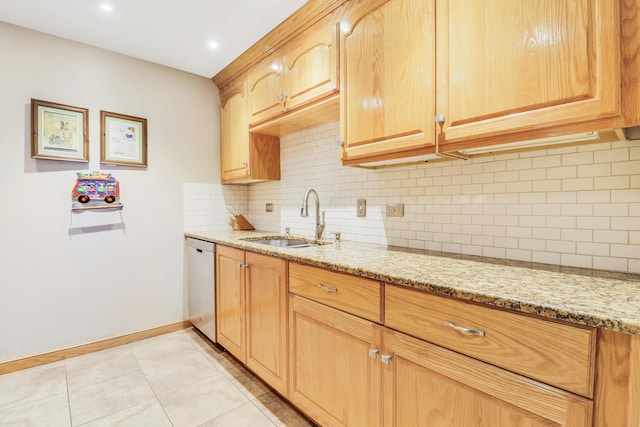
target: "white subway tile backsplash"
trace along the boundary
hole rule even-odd
[[[609,177],[611,174],[611,163],[602,163],[598,164],[586,164],[578,166],[577,177]]]
[[[185,229],[230,228],[225,205],[230,204],[243,212],[258,229],[280,233],[289,226],[294,234],[313,236],[313,218],[300,218],[299,211],[304,193],[310,187],[320,194],[321,209],[326,211],[326,233],[337,230],[347,240],[563,265],[640,273],[640,142],[595,143],[577,147],[564,147],[486,156],[465,160],[435,162],[377,170],[342,167],[337,142],[339,135],[339,122],[336,121],[281,137],[281,181],[242,186],[194,183],[184,184]],[[405,203],[405,217],[389,218],[385,215],[386,203]],[[367,218],[356,218],[356,202],[358,198],[367,198]],[[274,203],[274,213],[265,213],[265,203]]]
[[[507,249],[506,252],[506,258],[514,260],[530,262],[532,261],[532,251],[519,249]]]
[[[594,269],[614,271],[630,271],[628,265],[629,260],[625,258],[616,258],[608,256],[603,257],[597,256],[593,256],[593,267]]]
[[[594,217],[577,217],[577,228],[582,229],[594,230],[601,229],[606,230],[610,229],[610,217],[598,217],[592,216]]]
[[[584,268],[593,268],[593,259],[591,256],[583,255],[577,255],[565,253],[566,254],[561,254],[560,264],[564,266]]]
[[[578,242],[593,242],[593,230],[567,229],[562,229],[561,232],[561,239],[565,241]]]
[[[609,203],[604,203],[600,204],[593,204],[593,215],[598,216],[623,216],[625,217],[630,215],[629,204],[623,203],[615,203],[617,204]]]
[[[561,213],[564,216],[570,216],[574,215],[576,216],[580,215],[584,216],[587,215],[593,215],[593,205],[586,203],[578,204],[572,203],[562,204]]]
[[[594,187],[596,189],[626,189],[630,188],[630,177],[625,175],[619,176],[611,176],[601,177],[595,178]]]
[[[558,192],[562,190],[562,181],[558,179],[554,180],[540,180],[532,182],[531,191],[538,192]],[[512,183],[515,184],[517,183]]]
[[[611,256],[618,257],[622,257],[632,259],[640,259],[640,246],[631,244],[626,245],[618,244],[611,244]]]
[[[612,148],[608,150],[604,150],[594,153],[594,163],[605,163],[609,162],[611,163],[629,161],[630,152],[629,148],[626,146],[627,142],[622,142],[625,146],[621,148]],[[614,147],[617,144],[613,144]]]
[[[577,244],[577,253],[585,255],[593,255],[597,256],[606,257],[610,255],[610,245],[601,243],[579,242]]]
[[[586,191],[594,189],[594,178],[576,178],[572,179],[562,179],[562,191]],[[598,188],[603,188],[602,186]]]
[[[561,253],[545,252],[537,252],[532,252],[532,257],[531,261],[533,262],[558,265],[560,264],[560,259]]]
[[[556,168],[562,165],[562,158],[560,155],[548,153],[544,150],[535,151],[525,152],[521,154],[521,158],[533,157],[533,169],[543,168],[547,169],[552,168]]]
[[[594,230],[593,235],[593,242],[599,242],[613,244],[617,243],[620,244],[625,244],[629,242],[629,234],[627,231],[611,230]]]
[[[632,188],[634,189],[622,190],[611,190],[611,201],[614,203],[626,202],[627,203],[636,203],[640,202],[640,188]]]
[[[576,153],[570,153],[562,155],[562,166],[577,165],[583,165],[593,163],[593,152],[578,152]]]
[[[547,168],[546,173],[548,179],[569,179],[577,177],[577,170],[576,166],[564,166],[562,167],[557,167]]]
[[[541,239],[546,241],[549,240],[557,240],[561,239],[561,234],[562,228],[553,228],[548,226],[544,228],[535,228],[531,229],[530,237],[532,237],[536,239]],[[552,222],[548,220],[547,223]],[[522,236],[524,237],[528,237],[530,236]]]

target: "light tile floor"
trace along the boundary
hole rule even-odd
[[[42,366],[0,376],[0,426],[68,427],[75,426],[97,427],[114,426],[151,427],[177,426],[236,427],[311,427],[315,425],[292,408],[230,356],[212,345],[191,328],[176,332]]]

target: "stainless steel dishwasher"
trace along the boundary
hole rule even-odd
[[[215,244],[213,243],[191,238],[187,238],[188,258],[188,270],[189,318],[192,324],[212,341],[216,343],[215,288]]]

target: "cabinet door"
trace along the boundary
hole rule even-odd
[[[244,363],[246,359],[245,334],[245,295],[244,282],[245,278],[244,259],[244,251],[224,246],[218,245],[216,249],[216,297],[217,341],[236,357]]]
[[[220,161],[221,177],[222,183],[247,177],[250,173],[249,163],[250,159],[249,148],[249,136],[247,118],[245,90],[245,80],[221,92],[220,155]]]
[[[249,120],[249,125],[254,125],[279,114],[284,111],[285,99],[282,94],[285,92],[283,75],[284,71],[284,66],[282,57],[278,56],[271,56],[253,68],[248,76]]]
[[[480,2],[443,1],[438,3],[438,112],[446,117],[440,144],[526,132],[528,140],[555,131],[553,125],[584,122],[618,115],[620,111],[620,16],[618,0],[543,0],[534,2],[519,0],[492,0]]]
[[[379,340],[380,328],[373,323],[297,296],[290,295],[290,400],[310,416],[323,426],[371,427],[380,425],[381,416],[380,393],[381,370],[380,363],[369,356],[369,352]]]
[[[586,399],[419,340],[388,329],[384,333],[384,353],[391,356],[390,363],[383,367],[384,419],[384,427],[494,427],[498,426],[521,427],[590,427],[592,420],[592,402]]]
[[[247,335],[246,358],[247,366],[282,395],[287,395],[287,265],[286,261],[278,258],[247,252],[246,257],[246,262],[249,266],[247,271],[246,302]]]
[[[434,152],[435,128],[434,120],[435,108],[435,27],[434,2],[422,0],[391,0],[362,17],[355,17],[343,25],[346,32],[341,39],[341,135],[343,142],[342,160],[344,164],[354,164],[352,160],[374,158],[386,158],[390,159]],[[352,25],[348,31],[345,25]]]
[[[338,91],[338,41],[337,36],[338,26],[324,22],[312,27],[289,44],[286,49],[284,57],[286,84],[286,93],[285,106],[287,110],[292,109],[318,98]]]

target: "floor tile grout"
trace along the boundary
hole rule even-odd
[[[64,414],[69,426],[101,425],[130,417],[159,417],[163,426],[187,425],[228,425],[229,417],[260,417],[260,425],[281,426],[286,424],[276,421],[283,416],[287,419],[301,419],[295,425],[314,426],[294,409],[277,403],[282,398],[258,379],[233,357],[201,336],[194,329],[186,329],[140,341],[56,362],[49,367],[42,366],[24,370],[23,375],[15,373],[0,375],[0,384],[6,391],[15,383],[16,402],[0,410],[0,425],[18,420],[26,424],[39,425],[36,417],[44,415],[38,413],[37,407],[54,408],[58,417]],[[198,366],[205,367],[208,373],[218,372],[219,380],[201,375]],[[44,397],[31,401],[33,391],[40,393]],[[64,392],[47,395],[48,390],[62,390],[64,381]],[[124,398],[117,393],[131,392]],[[24,405],[24,412],[13,409]],[[110,392],[109,387],[116,387],[116,393]],[[176,366],[172,365],[171,358],[176,358]],[[48,371],[61,367],[61,372]],[[199,420],[189,424],[188,419]],[[164,389],[165,397],[158,393]],[[72,383],[79,386],[72,389]],[[276,407],[276,414],[270,411]]]

